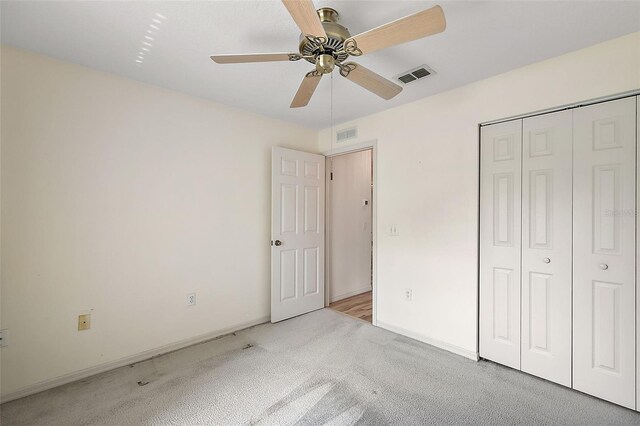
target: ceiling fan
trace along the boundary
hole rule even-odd
[[[353,62],[344,62],[351,56],[358,56],[442,32],[447,27],[442,7],[436,6],[391,22],[354,36],[343,26],[338,23],[339,13],[331,8],[321,8],[316,10],[311,0],[281,0],[301,31],[299,46],[299,53],[273,53],[218,55],[210,56],[213,61],[220,64],[281,61],[297,61],[303,59],[315,65],[315,69],[306,74],[290,106],[294,108],[306,106],[313,94],[323,74],[329,74],[337,67],[342,76],[381,97],[387,100],[399,94],[403,90],[400,86],[364,67]]]

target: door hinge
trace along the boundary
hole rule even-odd
[[[330,180],[333,180],[333,172],[330,172]]]

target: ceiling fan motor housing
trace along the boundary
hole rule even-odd
[[[336,54],[335,52],[342,50],[344,41],[351,36],[348,29],[337,23],[339,16],[338,12],[330,8],[320,8],[317,12],[328,38],[326,42],[321,45],[301,34],[300,39],[299,51],[302,56],[307,56],[306,60],[317,65],[320,55],[326,54],[331,56],[337,62],[341,62],[347,59],[349,55],[346,53]],[[318,72],[322,72],[318,67]]]

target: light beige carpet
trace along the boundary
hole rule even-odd
[[[224,425],[246,424],[284,425],[473,424],[565,424],[588,425],[640,424],[640,414],[490,362],[477,363],[325,309],[280,323],[261,325],[205,343],[5,404],[0,407],[2,426],[21,425]]]

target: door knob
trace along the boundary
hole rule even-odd
[[[275,240],[275,246],[281,246],[282,244],[283,243],[279,240]]]
[[[551,259],[547,257],[546,256],[543,260],[544,263],[549,264],[551,261]]]
[[[605,270],[609,269],[608,268],[608,265],[604,263],[603,263],[599,265],[600,269]]]

